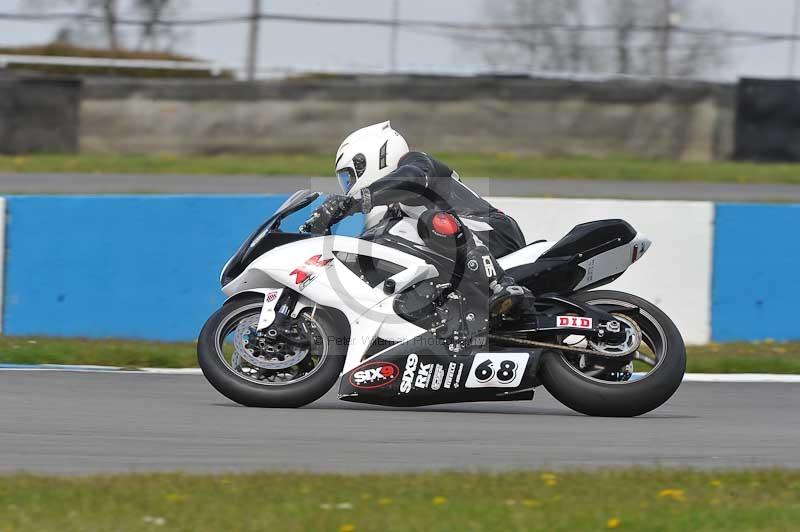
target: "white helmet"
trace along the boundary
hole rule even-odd
[[[337,152],[335,166],[336,174],[345,193],[351,195],[395,170],[398,166],[400,158],[409,152],[408,144],[398,132],[392,129],[390,121],[365,127],[350,134],[342,143]]]

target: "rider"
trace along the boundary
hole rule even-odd
[[[434,250],[452,249],[457,263],[466,268],[464,275],[482,275],[488,292],[488,309],[490,315],[504,314],[532,298],[528,290],[515,284],[514,280],[505,274],[495,258],[525,247],[524,236],[514,220],[494,207],[462,183],[457,173],[441,162],[422,152],[410,151],[407,142],[387,121],[357,130],[343,141],[336,155],[335,170],[345,195],[330,195],[300,228],[300,232],[323,233],[347,216],[360,211],[367,214],[367,229],[380,220],[375,214],[383,214],[375,207],[387,207],[385,217],[402,215],[418,220],[418,229],[423,240]]]

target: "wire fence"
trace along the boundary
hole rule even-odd
[[[499,32],[515,30],[537,30],[556,29],[583,33],[619,31],[623,26],[611,24],[526,23],[508,24],[441,21],[414,19],[391,19],[347,17],[310,16],[304,15],[269,13],[259,13],[251,15],[221,15],[202,17],[168,18],[153,20],[129,17],[118,17],[114,19],[115,23],[122,26],[206,26],[226,24],[245,24],[255,20],[334,25],[354,25],[408,29],[412,28],[478,32]],[[667,27],[673,34],[708,35],[730,38],[742,38],[768,42],[800,41],[800,35],[788,33],[762,32],[708,27],[693,27],[680,25],[634,24],[623,27],[628,31],[648,33],[663,32]],[[107,18],[90,13],[72,12],[27,13],[0,12],[0,20],[39,22],[75,21],[101,24],[106,22]]]
[[[797,33],[781,33],[668,24],[629,24],[623,27],[612,24],[522,23],[509,24],[480,22],[462,22],[405,18],[381,18],[262,13],[227,15],[222,14],[188,17],[166,17],[153,20],[134,16],[114,16],[113,24],[123,27],[197,28],[224,25],[251,25],[260,21],[335,26],[357,26],[387,29],[414,35],[456,40],[477,45],[520,44],[514,32],[527,31],[531,33],[554,30],[568,34],[595,35],[612,35],[622,30],[634,35],[662,34],[667,30],[675,39],[670,45],[671,50],[691,49],[699,53],[705,53],[703,48],[681,42],[681,36],[690,37],[702,36],[712,39],[724,39],[726,49],[781,43],[795,45],[800,39]],[[86,12],[62,11],[58,12],[0,12],[0,21],[39,23],[75,23],[103,25],[109,22],[106,17]],[[338,68],[330,65],[314,71],[336,71],[347,70],[387,72],[387,65],[342,65]],[[597,39],[585,44],[571,44],[577,49],[614,51],[619,46],[609,40]],[[260,74],[272,76],[301,71],[290,66],[281,67],[255,68]],[[493,71],[512,72],[517,70],[531,72],[523,62],[487,69]],[[659,44],[649,43],[631,43],[630,50],[657,53]],[[532,47],[545,44],[532,39],[525,44]],[[425,70],[436,70],[439,66],[428,66]],[[242,71],[244,67],[233,66],[233,70]],[[448,70],[446,65],[440,69]]]

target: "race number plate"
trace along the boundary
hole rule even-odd
[[[465,386],[467,388],[514,388],[520,385],[530,356],[528,353],[499,352],[501,353],[476,353]]]
[[[416,338],[385,350],[344,374],[339,387],[339,398],[348,401],[396,406],[409,406],[478,401],[518,400],[532,398],[532,388],[538,384],[536,374],[542,350],[496,349],[490,352],[482,352],[476,347],[471,351],[453,353],[442,340],[431,335],[422,335]]]

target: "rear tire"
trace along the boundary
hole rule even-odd
[[[298,382],[278,385],[266,385],[251,381],[228,366],[220,354],[221,344],[220,332],[246,313],[259,312],[265,296],[253,294],[234,299],[225,304],[208,319],[200,334],[197,347],[198,361],[205,377],[214,388],[229,399],[244,406],[259,407],[291,408],[303,406],[318,399],[328,392],[338,379],[345,363],[345,342],[337,342],[338,334],[335,317],[323,309],[317,309],[314,318],[322,337],[327,339],[326,353],[317,369],[305,379]]]
[[[584,375],[559,352],[547,352],[543,358],[539,376],[546,389],[560,402],[571,409],[592,416],[619,417],[631,417],[641,415],[658,408],[672,396],[682,382],[686,364],[686,353],[684,343],[680,333],[670,318],[654,305],[639,297],[622,292],[603,290],[574,294],[571,299],[590,303],[596,301],[615,301],[640,308],[656,321],[663,331],[663,360],[641,380],[622,382],[604,382]],[[643,315],[635,318],[642,328]]]

